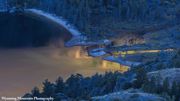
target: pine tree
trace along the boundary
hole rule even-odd
[[[179,94],[180,90],[180,83],[178,83],[177,88],[177,93],[178,91],[177,95],[177,99],[180,100],[180,92]]]
[[[139,68],[136,74],[136,80],[134,81],[133,86],[135,88],[141,88],[143,84],[147,82],[148,79],[147,76],[146,72],[144,68]]]
[[[31,92],[31,95],[34,97],[40,97],[41,95],[40,90],[39,92],[39,88],[35,87],[34,88]]]
[[[145,81],[142,87],[145,92],[154,93],[155,93],[156,89],[156,87],[155,82],[156,82],[154,77],[153,77],[149,80]]]
[[[63,93],[65,86],[65,85],[62,78],[60,77],[56,80],[55,89],[56,87],[55,92],[58,93]]]
[[[51,97],[54,96],[55,92],[55,85],[54,84],[50,82],[46,79],[43,83],[43,93],[42,91],[43,96],[47,97]]]
[[[169,79],[168,78],[165,78],[164,82],[163,80],[163,92],[166,92],[168,95],[170,92],[169,86],[170,87],[169,83]]]
[[[172,85],[172,86],[171,90],[170,95],[173,96],[177,97],[177,92],[178,94],[177,90],[178,90],[176,82],[174,81]]]
[[[65,93],[66,95],[73,98],[77,98],[78,96],[82,94],[80,83],[83,78],[83,76],[79,74],[75,74],[77,75],[72,75],[66,80],[65,85],[66,83],[66,88]]]

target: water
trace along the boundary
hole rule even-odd
[[[66,78],[71,75],[69,74],[76,73],[80,73],[86,76],[89,76],[96,73],[96,72],[100,73],[104,72],[108,70],[115,70],[120,69],[115,67],[110,67],[103,65],[104,63],[99,59],[83,56],[78,56],[78,47],[68,49],[66,48],[44,47],[40,48],[16,49],[6,50],[0,50],[0,79],[1,83],[0,90],[0,95],[8,96],[15,96],[20,95],[31,90],[34,86],[40,86],[42,81],[46,79],[53,81],[59,76],[63,76],[61,77]]]
[[[35,86],[41,87],[42,80],[48,79],[52,82],[60,76],[66,79],[69,75],[76,73],[80,73],[86,76],[90,76],[96,73],[103,73],[106,71],[111,71],[120,70],[119,64],[111,63],[112,62],[103,61],[99,58],[95,58],[89,57],[85,51],[81,47],[77,47],[67,48],[63,46],[64,42],[69,39],[71,35],[63,29],[57,26],[53,23],[45,19],[41,18],[36,19],[22,15],[20,19],[18,15],[8,15],[8,17],[0,18],[0,29],[1,33],[0,35],[8,39],[1,39],[0,59],[0,96],[8,96],[12,97],[21,96],[27,92],[29,92]],[[34,35],[31,39],[27,38],[33,34]],[[6,23],[5,20],[8,20],[12,22]],[[13,19],[12,16],[16,16]],[[14,35],[13,38],[10,36]],[[11,25],[12,23],[11,27],[7,27]],[[10,35],[9,37],[5,35]],[[40,40],[43,38],[45,40]],[[47,35],[45,39],[45,35]],[[10,40],[13,39],[14,41]]]

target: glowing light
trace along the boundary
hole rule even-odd
[[[80,47],[78,47],[76,48],[72,51],[71,50],[71,55],[69,56],[75,56],[72,58],[79,59],[89,59],[93,58],[87,55],[89,54]],[[72,55],[73,54],[75,55]]]
[[[157,53],[163,51],[173,51],[173,49],[168,49],[164,50],[142,50],[132,51],[134,50],[127,51],[123,51],[113,52],[113,55],[116,56],[120,56],[125,57],[125,55],[130,54],[144,53]]]
[[[140,51],[137,51],[137,53],[156,53],[162,51],[160,50],[144,50]]]
[[[78,59],[80,58],[80,48],[78,48],[75,52],[75,58]]]
[[[128,72],[129,67],[128,66],[120,65],[119,63],[111,62],[103,60],[101,66],[102,69],[114,71],[118,71],[122,73],[126,72],[127,70]]]
[[[107,69],[107,61],[102,61],[102,68]]]

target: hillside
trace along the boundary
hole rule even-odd
[[[128,90],[130,91],[122,91],[114,93],[109,94],[102,96],[94,97],[93,96],[92,101],[166,101],[165,99],[159,96],[152,94],[145,93],[140,91],[132,90]]]
[[[40,62],[44,67],[51,66],[47,69],[54,70],[50,67],[56,66],[56,72],[49,73],[50,76],[60,72],[63,74],[69,71],[72,73],[68,78],[63,78],[64,75],[53,82],[46,79],[40,88],[36,87],[24,95],[24,97],[53,97],[56,101],[60,101],[64,99],[68,101],[79,101],[84,100],[91,101],[180,101],[180,45],[180,0],[9,0],[2,6],[7,9],[0,14],[0,46],[9,48],[29,47],[33,47],[34,51],[24,52],[28,61],[32,59],[37,61],[31,61],[30,63]],[[81,75],[80,73],[93,74],[88,77]],[[117,71],[114,71],[114,66],[117,66]],[[7,58],[3,55],[2,61]],[[44,46],[49,46],[46,48],[40,48]],[[22,62],[17,62],[18,66]],[[40,47],[39,53],[37,47]],[[101,74],[103,70],[106,73]],[[58,69],[59,66],[64,68]],[[0,12],[2,7],[0,4]],[[52,46],[51,42],[55,42]],[[6,62],[1,62],[8,64],[7,60]],[[22,56],[22,58],[27,59]],[[16,58],[17,56],[12,57]]]
[[[180,83],[180,68],[173,68],[171,69],[165,69],[157,71],[149,72],[148,74],[149,78],[152,78],[153,77],[161,81],[158,81],[162,84],[165,79],[168,79],[170,85],[172,85],[173,82]]]

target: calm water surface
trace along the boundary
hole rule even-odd
[[[103,61],[97,58],[94,58],[88,57],[86,53],[82,53],[82,52],[79,47],[70,48],[66,48],[60,47],[62,48],[53,47],[49,46],[51,47],[35,48],[17,49],[1,50],[0,51],[0,79],[1,83],[0,90],[0,95],[5,96],[19,96],[29,91],[35,86],[41,86],[41,82],[46,79],[50,79],[48,80],[53,81],[59,76],[63,76],[61,77],[66,78],[72,74],[76,73],[80,73],[84,75],[85,76],[89,76],[98,72],[98,73],[102,73],[106,71],[115,70],[120,70],[119,65],[110,63],[110,62]]]
[[[85,51],[83,51],[80,47],[66,48],[63,46],[64,40],[68,40],[70,36],[68,32],[63,29],[63,28],[52,22],[47,19],[40,17],[31,17],[25,16],[21,14],[20,15],[12,14],[0,14],[0,46],[6,46],[9,48],[1,48],[0,51],[0,96],[8,96],[12,97],[21,96],[29,91],[35,86],[41,87],[41,83],[46,79],[53,81],[59,77],[57,76],[61,76],[66,79],[68,77],[72,74],[76,73],[80,73],[86,76],[90,76],[96,73],[102,73],[106,71],[110,71],[119,70],[120,66],[116,64],[105,61],[100,60],[102,59],[88,57]],[[58,44],[54,45],[54,41],[50,46],[49,44],[51,41],[51,36]],[[30,46],[33,48],[22,48],[24,47],[28,47]],[[58,37],[61,39],[54,39]],[[48,44],[45,42],[49,42]],[[34,48],[31,46],[35,46]]]

